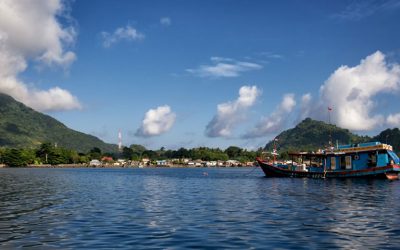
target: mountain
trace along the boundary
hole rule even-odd
[[[279,151],[311,151],[324,148],[329,145],[329,139],[331,135],[333,145],[336,145],[336,141],[340,144],[358,143],[370,141],[372,138],[365,136],[360,136],[352,133],[347,129],[340,128],[334,125],[306,118],[295,127],[287,130],[279,134],[276,138],[278,138],[277,146]],[[273,148],[273,141],[271,141],[265,146],[265,150],[271,151]]]
[[[392,129],[387,129],[383,131],[378,135],[372,138],[372,141],[378,141],[392,145],[394,150],[396,153],[400,153],[400,132],[399,128],[394,128]]]
[[[99,148],[104,152],[112,152],[116,151],[117,147],[116,145],[108,144],[102,141],[97,137],[79,132],[68,128],[64,124],[49,116],[36,111],[15,100],[11,97],[5,94],[0,93],[0,146],[21,148],[22,147],[26,147],[30,148],[39,146],[41,143],[46,142],[57,143],[58,146],[76,150],[79,152],[86,152],[95,147]]]

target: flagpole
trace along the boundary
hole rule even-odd
[[[328,106],[328,113],[329,119],[328,117],[329,121],[329,125],[331,125],[331,110]]]

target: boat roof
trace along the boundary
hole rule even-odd
[[[382,150],[386,150],[393,151],[393,147],[391,145],[385,144],[378,142],[371,142],[367,143],[351,144],[346,145],[342,145],[338,146],[338,148],[331,151],[330,150],[314,152],[290,152],[289,154],[290,156],[307,157],[323,157],[329,155],[339,155],[349,153],[354,153],[371,151]]]
[[[310,157],[325,157],[326,155],[326,153],[316,153],[310,152],[312,153],[308,152],[290,152],[289,155],[292,156]]]
[[[393,147],[391,145],[385,144],[378,142],[368,142],[370,143],[351,144],[347,145],[343,145],[339,146],[336,152],[342,152],[346,153],[355,152],[369,151],[380,150],[388,150],[393,151]]]

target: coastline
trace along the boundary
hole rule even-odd
[[[133,168],[138,169],[153,168],[188,168],[192,169],[199,168],[251,168],[256,166],[220,166],[216,167],[198,166],[176,165],[167,166],[163,165],[163,166],[152,165],[143,167],[135,166],[114,166],[110,165],[94,166],[90,166],[87,164],[69,164],[51,165],[47,164],[37,165],[33,165],[33,164],[22,167],[9,167],[3,164],[0,167],[1,168],[30,168],[34,169],[34,168],[38,169],[45,168],[77,168],[98,169],[103,169],[101,168],[110,169],[122,169]]]

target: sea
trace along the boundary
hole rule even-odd
[[[6,168],[0,170],[0,249],[184,249],[323,249],[327,248],[364,249],[400,249],[400,181],[361,179],[325,179],[265,178],[260,168],[154,168],[104,169],[93,168],[71,169],[56,169]]]

